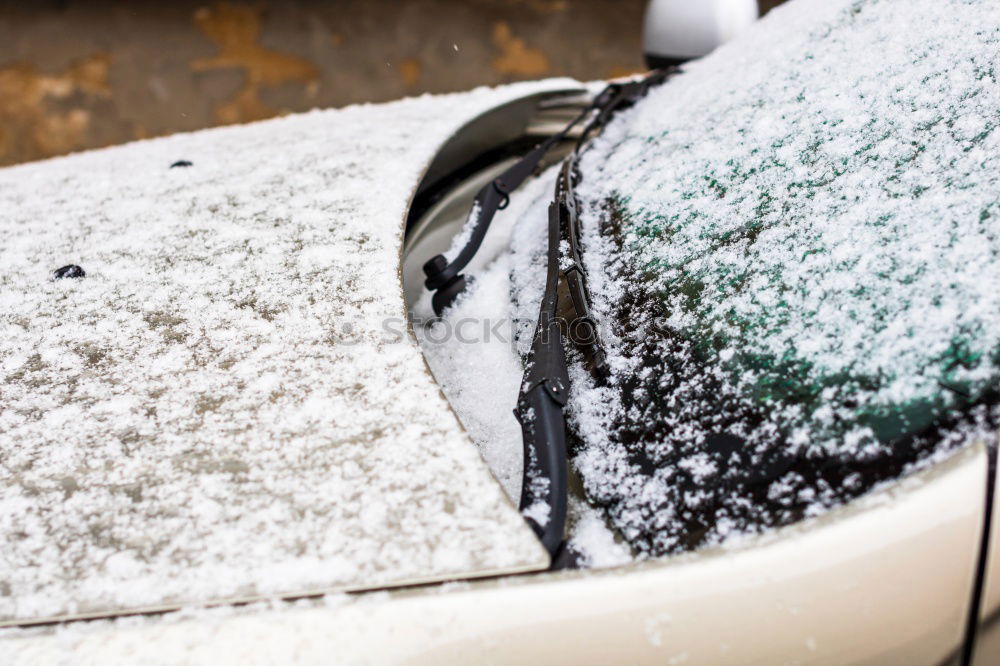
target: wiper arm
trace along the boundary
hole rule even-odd
[[[496,178],[482,187],[475,197],[472,208],[473,212],[466,224],[473,224],[468,240],[455,258],[450,261],[442,254],[436,255],[424,264],[423,269],[426,276],[425,287],[434,292],[431,304],[438,317],[467,286],[465,276],[460,273],[473,258],[481,245],[497,211],[506,208],[511,193],[533,174],[547,153],[567,136],[577,124],[595,109],[592,104],[584,110],[562,130],[541,143]]]
[[[465,223],[473,225],[468,240],[456,257],[449,261],[442,253],[424,263],[425,287],[433,292],[432,303],[435,313],[439,316],[466,287],[466,278],[461,273],[478,251],[497,211],[506,208],[510,193],[522,184],[535,170],[549,151],[568,136],[574,127],[588,116],[592,117],[579,138],[574,152],[578,153],[592,133],[605,125],[617,111],[630,106],[643,97],[650,88],[663,82],[678,70],[666,69],[654,71],[639,79],[609,84],[584,110],[561,131],[542,142],[495,179],[481,188],[474,200],[475,219],[471,218]]]

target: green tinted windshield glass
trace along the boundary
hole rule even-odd
[[[719,540],[735,530],[754,530],[820,512],[994,428],[1000,372],[1000,92],[994,67],[1000,43],[1000,7],[991,2],[842,0],[828,3],[794,3],[768,17],[745,38],[727,46],[661,88],[612,125],[585,156],[582,167],[588,266],[599,312],[608,327],[613,374],[606,387],[578,381],[575,396],[576,464],[591,499],[607,507],[620,530],[644,552],[661,553]]]

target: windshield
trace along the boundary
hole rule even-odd
[[[608,335],[610,378],[604,386],[579,369],[573,377],[572,426],[576,440],[574,462],[589,499],[607,510],[613,524],[642,554],[667,554],[817,514],[997,427],[1000,360],[1000,242],[997,238],[1000,95],[992,65],[1000,35],[980,30],[983,8],[972,3],[955,9],[932,31],[916,29],[906,7],[861,0],[846,9],[826,8],[801,35],[770,34],[767,21],[740,46],[754,61],[726,49],[696,64],[615,121],[583,157],[578,193],[583,203],[584,255],[598,313]],[[512,273],[526,294],[538,280],[537,270]],[[892,45],[873,63],[870,50],[892,34]],[[519,318],[528,317],[538,300],[519,302]],[[538,222],[524,220],[525,235]]]

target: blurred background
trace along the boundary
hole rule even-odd
[[[327,2],[180,2],[161,3],[93,2],[0,2],[0,166],[165,134],[257,120],[282,114],[368,101],[377,102],[426,92],[441,93],[512,81],[566,75],[582,80],[605,79],[643,70],[641,32],[646,0],[343,0]],[[783,0],[760,0],[762,14]]]

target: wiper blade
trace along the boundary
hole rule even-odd
[[[563,339],[558,318],[558,299],[561,230],[565,207],[558,199],[549,205],[546,287],[540,305],[538,321],[528,356],[515,415],[521,424],[524,450],[524,469],[519,509],[553,558],[562,543],[567,510],[568,476],[564,409],[567,400],[569,383]]]
[[[569,298],[567,305],[571,306],[565,318],[568,322],[567,333],[574,344],[584,352],[591,372],[601,378],[607,374],[606,358],[596,321],[592,315],[590,294],[585,271],[580,257],[581,251],[579,215],[576,196],[574,190],[579,153],[575,152],[564,163],[556,185],[555,203],[560,207],[560,231],[568,246],[568,256],[558,258]]]

